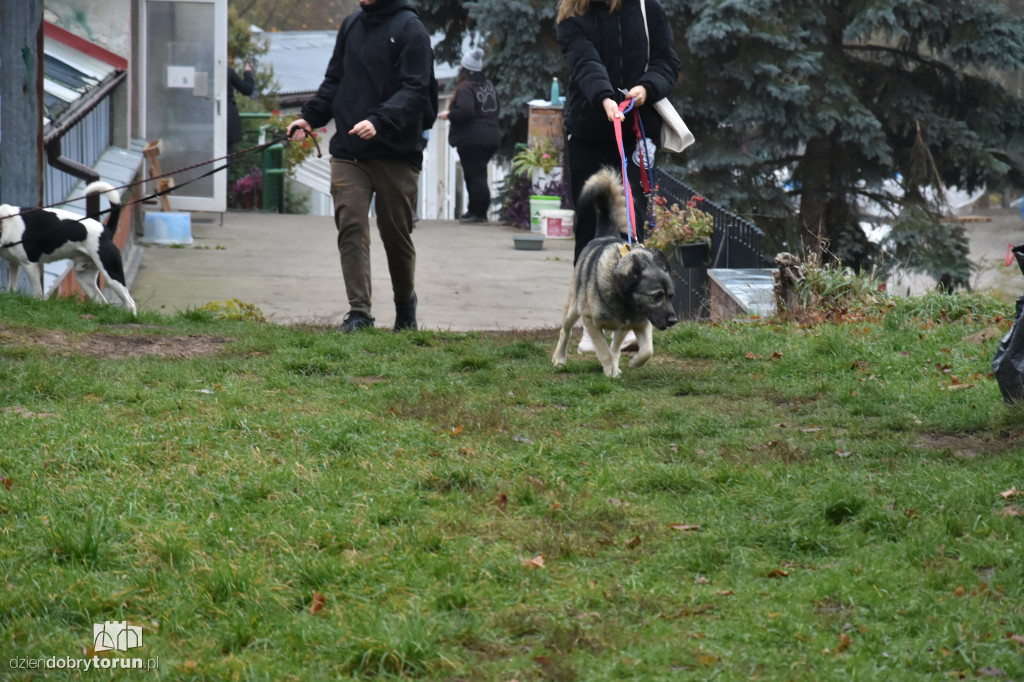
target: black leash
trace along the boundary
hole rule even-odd
[[[234,157],[262,150],[284,141],[292,141],[291,135],[275,135],[270,141],[265,143],[209,160],[116,187],[111,190],[121,190],[181,173],[223,160],[228,160]],[[196,181],[214,174],[228,168],[229,164],[225,164],[179,184],[121,205],[122,208],[154,199],[186,186]],[[6,217],[22,216],[37,211],[44,210],[81,200],[87,197],[77,197],[43,206],[28,208]],[[322,155],[317,136],[310,132],[306,134],[313,139],[317,152],[317,157],[321,159]],[[79,222],[86,218],[95,218],[111,212],[114,208],[110,208],[89,216],[84,216],[75,222]],[[18,242],[0,246],[0,248],[9,248],[22,242]]]

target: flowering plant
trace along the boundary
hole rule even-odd
[[[257,166],[253,165],[248,173],[240,177],[232,183],[232,196],[233,202],[237,207],[248,208],[254,208],[262,195],[262,170]]]
[[[654,226],[649,232],[645,241],[646,246],[668,251],[679,245],[704,242],[709,245],[714,226],[713,216],[697,207],[704,197],[694,195],[683,208],[677,203],[668,204],[667,198],[659,194],[655,194],[653,202]]]
[[[531,147],[522,148],[512,159],[512,168],[513,174],[527,176],[531,175],[533,171],[538,170],[545,174],[549,174],[561,164],[561,154],[549,140],[545,139]]]

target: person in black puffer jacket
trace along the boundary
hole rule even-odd
[[[396,308],[394,330],[416,329],[415,250],[411,237],[425,140],[423,133],[425,118],[433,122],[436,111],[433,96],[433,54],[429,36],[410,0],[360,0],[361,9],[343,21],[324,79],[315,96],[302,107],[301,117],[289,125],[288,134],[299,140],[333,118],[338,132],[331,138],[331,187],[343,274],[350,310],[340,328],[345,333],[372,326],[371,299],[369,209],[374,201],[377,226],[386,252]]]
[[[673,35],[663,7],[658,0],[560,0],[556,24],[556,35],[570,71],[570,77],[563,113],[570,192],[574,207],[588,178],[605,166],[621,171],[622,164],[613,124],[614,117],[622,118],[623,147],[627,157],[627,173],[634,205],[633,222],[639,242],[643,243],[648,204],[642,185],[639,165],[631,160],[639,144],[633,129],[633,113],[624,119],[618,108],[620,102],[632,97],[648,140],[660,140],[662,120],[653,107],[653,103],[668,95],[678,79],[680,63],[674,48]],[[596,233],[596,216],[584,219],[577,213],[574,223],[575,237],[574,264]],[[577,352],[594,352],[593,342],[585,328]],[[623,350],[636,349],[636,337],[630,332],[622,343]],[[646,30],[642,3],[646,3],[647,23]]]
[[[557,20],[557,37],[570,71],[570,78],[563,112],[571,196],[575,204],[587,179],[605,165],[621,170],[621,162],[612,120],[618,113],[618,104],[631,96],[638,107],[646,138],[659,141],[662,123],[652,104],[669,94],[678,79],[680,63],[674,48],[673,35],[663,7],[658,0],[561,0]],[[630,161],[628,173],[634,201],[634,217],[638,238],[642,243],[647,204],[640,181],[639,166]],[[575,258],[593,237],[596,226],[576,221]],[[631,158],[637,146],[631,112],[622,124],[625,151]],[[646,2],[650,40],[645,30],[641,2]]]
[[[439,119],[450,121],[449,144],[457,149],[462,164],[468,197],[467,212],[460,218],[464,223],[487,223],[491,198],[488,177],[488,163],[500,145],[501,135],[499,124],[500,107],[494,85],[482,73],[483,50],[476,47],[469,50],[463,57],[455,91],[448,110],[440,114]]]

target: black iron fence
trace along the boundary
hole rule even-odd
[[[699,265],[684,264],[680,259],[672,259],[670,263],[675,284],[674,301],[677,314],[681,319],[701,319],[710,317],[710,279],[707,268],[764,268],[766,261],[762,254],[763,232],[752,223],[728,211],[702,195],[681,180],[663,171],[659,171],[656,176],[658,191],[670,204],[677,203],[682,206],[695,196],[701,196],[700,209],[710,214],[714,220],[714,228],[711,241],[711,251],[706,263]]]
[[[714,218],[714,229],[712,237],[710,268],[760,268],[765,266],[762,251],[763,232],[752,223],[728,211],[705,197],[681,180],[659,169],[655,175],[659,193],[666,198],[669,204],[676,203],[683,207],[694,195],[702,197],[700,208]]]

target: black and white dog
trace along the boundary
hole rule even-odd
[[[85,188],[85,195],[103,193],[110,203],[111,210],[105,225],[96,220],[97,216],[82,217],[65,210],[54,208],[28,210],[6,204],[0,205],[0,256],[10,263],[9,289],[16,286],[20,269],[25,269],[33,295],[43,297],[41,278],[42,264],[69,258],[74,262],[75,277],[86,294],[97,302],[108,302],[98,286],[99,273],[105,275],[107,284],[118,296],[133,315],[137,314],[136,305],[127,288],[121,254],[113,239],[121,210],[120,195],[109,183],[98,181],[90,184]]]

